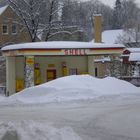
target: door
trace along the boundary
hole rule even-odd
[[[46,76],[47,79],[45,80],[50,81],[56,79],[56,69],[49,69],[51,70],[47,70],[47,78]]]
[[[99,69],[95,68],[95,77],[98,77],[98,70]]]

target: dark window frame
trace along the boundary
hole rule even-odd
[[[17,33],[17,25],[15,24],[13,24],[11,28],[11,33],[14,35],[18,34]]]
[[[8,30],[8,25],[7,24],[3,24],[2,27],[2,34],[7,35],[8,35],[9,31]]]

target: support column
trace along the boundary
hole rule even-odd
[[[25,59],[25,88],[27,88],[33,86],[34,86],[34,56],[26,56]]]
[[[15,91],[16,83],[15,78],[16,80],[15,71],[15,57],[6,57],[6,95],[8,96],[13,94],[17,91]]]
[[[92,56],[88,56],[88,73],[93,76],[95,76],[95,72],[94,63],[94,57]]]

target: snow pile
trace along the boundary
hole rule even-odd
[[[36,123],[32,121],[33,122],[22,121],[24,122],[16,123],[18,124],[12,123],[0,123],[0,140],[81,140],[81,138],[75,133],[71,127],[69,127],[59,128],[59,129],[47,124]]]
[[[38,86],[32,87],[24,90],[8,98],[8,102],[13,102],[32,103],[42,103],[57,102],[61,102],[77,100],[90,100],[94,99],[98,97],[110,95],[118,95],[129,94],[140,93],[140,89],[131,84],[125,81],[110,77],[105,77],[107,78],[100,79],[87,75],[72,75],[74,76],[69,76],[57,79]]]
[[[6,97],[2,95],[1,94],[0,92],[0,102],[4,100]]]

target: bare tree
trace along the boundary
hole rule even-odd
[[[15,10],[18,14],[21,20],[21,22],[20,24],[24,26],[27,30],[31,38],[32,42],[34,42],[38,39],[38,35],[41,34],[44,40],[46,41],[62,32],[66,32],[70,34],[72,32],[67,32],[69,31],[64,29],[66,29],[65,23],[64,25],[63,21],[61,17],[62,15],[62,10],[64,6],[65,6],[63,1],[61,0],[8,0],[10,4]],[[73,5],[73,4],[70,0],[69,4]],[[68,27],[70,24],[67,25],[67,26]]]
[[[103,29],[107,29],[111,28],[111,24],[112,18],[111,20],[112,15],[112,11],[113,11],[110,7],[105,5],[98,0],[91,0],[83,2],[79,2],[78,0],[73,1],[73,5],[68,4],[68,1],[70,4],[70,0],[65,0],[65,3],[63,3],[67,6],[64,6],[63,11],[62,17],[63,21],[64,24],[67,25],[70,23],[72,25],[76,25],[82,30],[83,30],[86,35],[86,38],[88,41],[93,39],[93,31],[94,33],[93,26],[93,15],[96,13],[102,14],[103,20]]]
[[[44,1],[40,0],[27,0],[29,1],[25,0],[8,0],[8,1],[12,7],[17,13],[19,16],[21,20],[20,24],[19,22],[18,24],[19,24],[26,28],[31,38],[32,42],[35,42],[37,39],[37,34],[41,20],[41,16],[40,18],[41,13],[45,12],[43,8],[42,7],[45,3]]]

